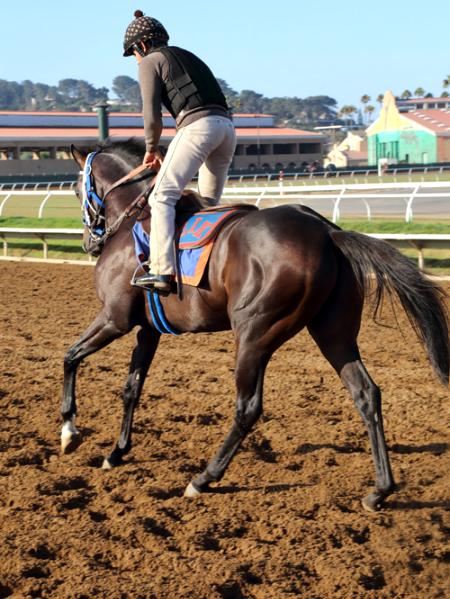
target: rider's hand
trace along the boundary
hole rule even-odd
[[[160,169],[163,159],[162,155],[158,149],[154,152],[146,152],[144,156],[143,163],[146,167],[152,170],[157,171]]]

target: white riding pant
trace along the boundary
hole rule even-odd
[[[170,144],[155,183],[155,187],[149,198],[151,211],[150,252],[150,273],[160,275],[175,274],[175,261],[173,245],[175,230],[175,207],[182,193],[198,171],[198,191],[203,198],[208,198],[209,202],[205,201],[205,207],[218,204],[224,187],[229,167],[233,157],[236,145],[236,135],[232,121],[225,117],[217,116],[206,116],[180,129]]]

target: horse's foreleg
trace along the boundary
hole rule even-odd
[[[78,447],[81,441],[81,436],[75,425],[76,406],[75,387],[77,369],[81,361],[86,357],[104,347],[117,338],[128,332],[120,329],[112,322],[104,312],[101,312],[83,334],[79,341],[68,350],[64,358],[64,375],[63,396],[61,408],[61,413],[63,420],[63,425],[61,433],[61,447],[63,453],[70,453]]]
[[[237,389],[237,399],[235,419],[230,431],[224,442],[216,454],[208,464],[206,469],[189,484],[185,492],[185,497],[193,497],[208,488],[209,483],[219,481],[223,476],[235,453],[262,413],[262,398],[264,373],[267,362],[258,351],[256,347],[251,348],[247,345],[244,349],[241,344],[240,350],[238,350],[235,374]]]
[[[159,342],[160,334],[153,329],[146,326],[139,330],[137,336],[137,344],[133,352],[128,378],[125,387],[123,397],[123,407],[124,411],[119,439],[112,452],[103,462],[103,468],[108,469],[120,465],[124,456],[130,451],[132,445],[131,441],[133,417],[134,411],[138,403],[146,376]]]

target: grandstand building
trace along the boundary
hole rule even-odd
[[[98,117],[96,113],[26,112],[0,111],[0,177],[23,176],[56,176],[76,174],[77,168],[70,155],[70,144],[84,147],[94,147],[98,141]],[[233,118],[237,135],[237,147],[232,166],[232,170],[290,170],[315,161],[322,162],[326,137],[320,133],[274,126],[274,116],[262,114],[234,114]],[[144,139],[142,115],[135,113],[123,113],[111,112],[109,116],[109,140],[114,141],[124,141],[132,137]],[[164,115],[161,145],[166,148],[175,135],[175,124],[172,116]]]

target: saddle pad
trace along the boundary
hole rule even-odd
[[[221,226],[231,217],[241,211],[237,207],[226,210],[204,211],[193,214],[184,224],[182,228],[179,240],[179,246],[180,250],[192,249],[201,247],[205,245],[216,236]]]
[[[194,214],[183,224],[178,243],[178,266],[181,282],[193,286],[199,285],[207,264],[217,235],[223,225],[234,216],[248,210],[248,206],[240,207],[235,206],[225,209],[210,209]],[[148,260],[149,254],[149,236],[138,220],[133,227],[133,235],[135,243],[135,252],[140,264]]]
[[[178,249],[178,267],[180,278],[182,283],[194,286],[198,286],[201,280],[213,247],[214,241],[213,238],[209,243],[199,248],[182,250]],[[141,265],[148,260],[149,254],[149,237],[147,233],[143,228],[141,222],[137,221],[132,230],[135,244],[135,251],[138,261]]]

